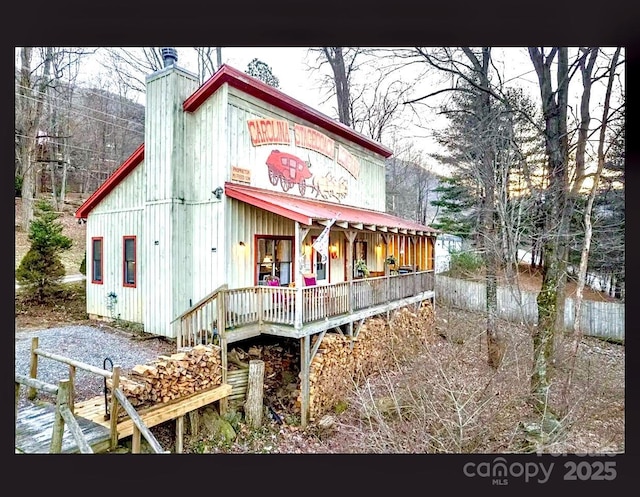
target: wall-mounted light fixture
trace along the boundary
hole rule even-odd
[[[218,200],[221,200],[222,196],[222,195],[224,191],[222,187],[218,187],[212,192]]]
[[[332,244],[334,245],[329,246],[329,251],[331,259],[337,259],[338,257],[338,248],[337,244]]]
[[[245,247],[245,243],[242,241],[240,241],[239,244],[240,247]]]

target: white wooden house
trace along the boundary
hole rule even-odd
[[[179,347],[211,339],[217,332],[226,350],[228,343],[264,333],[301,339],[303,376],[313,355],[309,348],[311,335],[342,327],[351,334],[366,317],[434,298],[433,284],[435,230],[385,213],[385,161],[392,151],[251,76],[225,65],[200,87],[196,76],[168,60],[165,67],[147,77],[145,141],[84,203],[75,214],[87,223],[87,313],[96,318],[116,318],[142,324],[146,332],[177,339]],[[355,261],[365,260],[368,271],[364,279]],[[389,255],[395,256],[396,265],[384,264]]]

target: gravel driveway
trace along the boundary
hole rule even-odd
[[[106,325],[88,326],[73,326],[24,331],[15,330],[15,372],[29,376],[32,337],[39,337],[39,347],[45,351],[63,356],[96,367],[111,370],[111,364],[104,359],[110,358],[113,364],[121,366],[121,373],[127,375],[135,365],[146,364],[164,354],[168,355],[175,352],[175,344],[159,338],[143,339],[134,334],[112,328]],[[104,394],[104,377],[77,368],[75,391],[77,400],[83,400]],[[39,357],[38,362],[37,379],[52,384],[57,384],[60,380],[68,377],[68,365],[43,357]],[[26,387],[22,387],[19,407],[26,405]],[[39,398],[43,399],[48,398],[40,393]]]

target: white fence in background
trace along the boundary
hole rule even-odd
[[[600,302],[583,300],[582,304],[580,324],[584,335],[624,342],[625,338],[625,304],[615,302]],[[435,286],[436,302],[443,302],[454,307],[477,311],[486,311],[486,292],[484,283],[469,281],[445,276],[438,274],[435,279]],[[497,294],[499,317],[511,321],[532,324],[537,323],[537,292],[520,291],[516,288],[506,287],[499,287]],[[575,299],[567,298],[565,302],[564,323],[567,329],[573,329]]]

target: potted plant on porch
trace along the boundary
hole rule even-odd
[[[396,267],[397,262],[396,257],[392,254],[385,259],[385,263],[389,266],[389,271],[392,272],[396,271],[397,265]]]
[[[364,259],[358,259],[356,262],[355,267],[357,271],[359,276],[366,278],[369,277],[369,270],[367,265]]]

